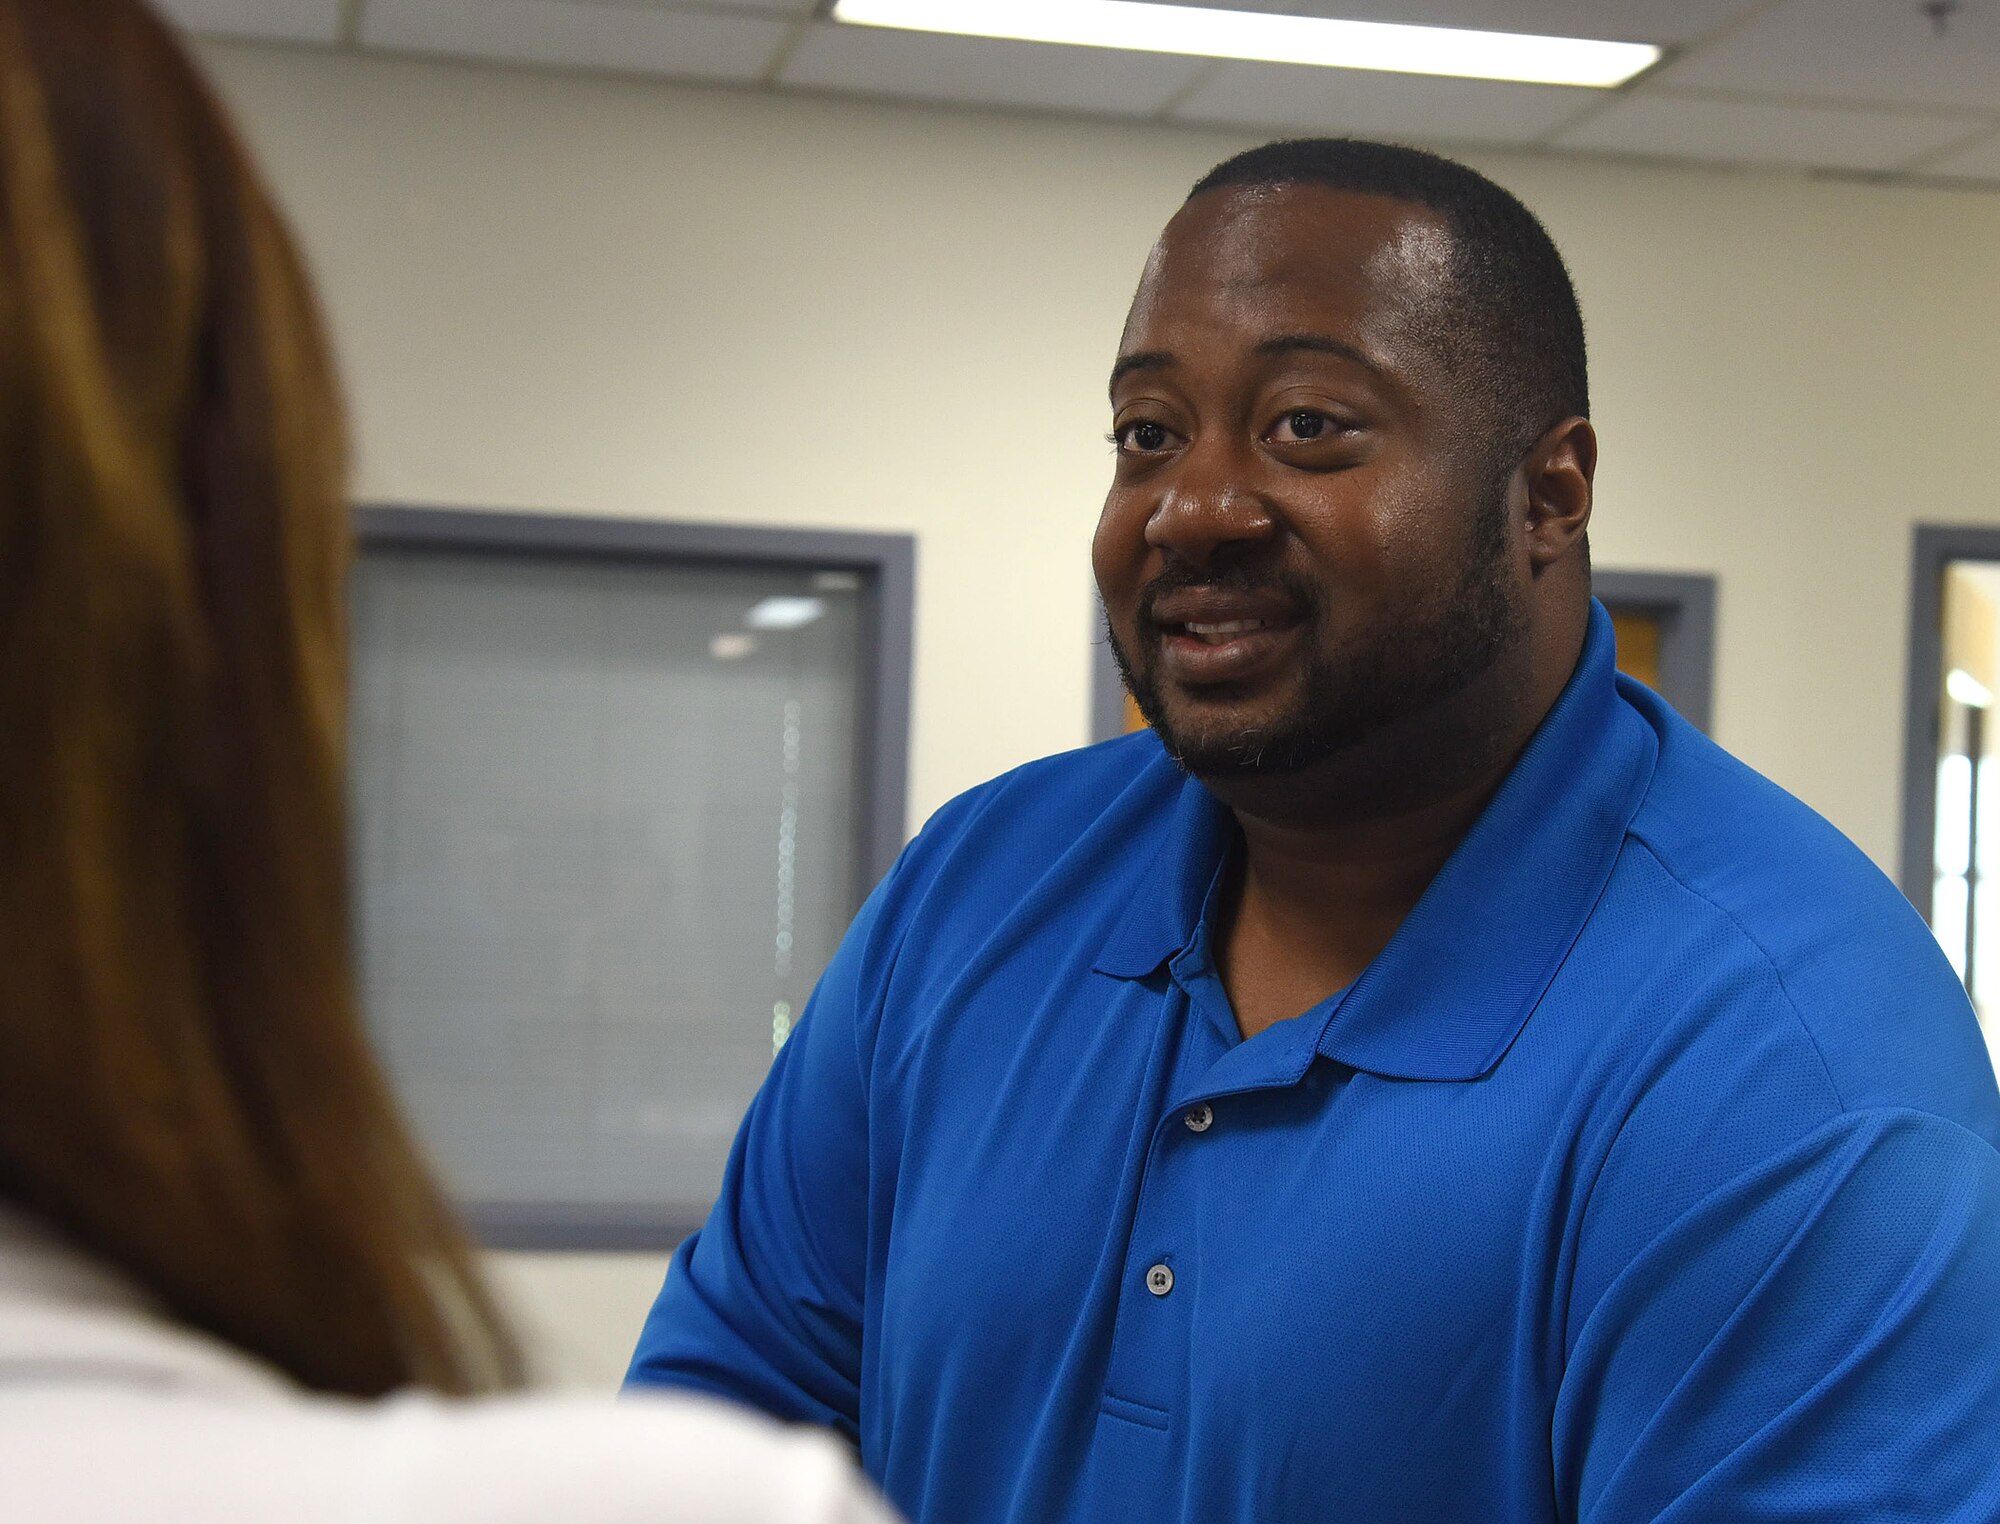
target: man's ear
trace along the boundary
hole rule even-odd
[[[1547,431],[1528,454],[1521,467],[1525,487],[1526,531],[1530,563],[1536,574],[1566,558],[1582,541],[1591,514],[1597,443],[1593,425],[1583,417],[1569,417]]]

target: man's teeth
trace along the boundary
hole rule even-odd
[[[1234,636],[1266,627],[1266,622],[1258,619],[1244,619],[1214,623],[1200,623],[1188,622],[1183,627],[1187,633],[1213,645],[1222,644]]]

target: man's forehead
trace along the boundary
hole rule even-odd
[[[1341,191],[1313,184],[1225,188],[1193,197],[1170,221],[1146,262],[1126,332],[1163,307],[1228,302],[1237,297],[1268,297],[1284,291],[1308,301],[1316,296],[1428,306],[1452,280],[1453,235],[1441,215],[1419,204],[1377,195]]]

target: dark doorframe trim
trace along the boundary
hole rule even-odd
[[[1711,727],[1718,580],[1713,575],[1602,570],[1593,574],[1594,592],[1605,603],[1647,611],[1660,619],[1662,632],[1660,692],[1682,715],[1706,733]],[[1121,734],[1124,723],[1124,688],[1105,634],[1101,605],[1093,598],[1093,649],[1090,694],[1090,739],[1096,743]]]
[[[1931,893],[1936,812],[1936,777],[1940,691],[1943,675],[1943,579],[1949,563],[1958,560],[2000,561],[2000,526],[1918,524],[1914,530],[1904,715],[1901,837],[1898,881],[1906,896],[1928,920]]]
[[[1717,610],[1717,579],[1713,574],[1669,573],[1606,569],[1592,571],[1593,594],[1608,606],[1641,611],[1656,616],[1661,626],[1659,694],[1696,727],[1712,735],[1714,664]]]
[[[1093,590],[1090,608],[1093,621],[1089,740],[1094,743],[1114,738],[1123,732],[1126,692],[1109,642],[1102,603]]]

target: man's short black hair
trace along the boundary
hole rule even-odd
[[[1237,155],[1214,168],[1195,185],[1188,199],[1216,189],[1306,184],[1416,203],[1439,214],[1453,235],[1456,297],[1436,336],[1452,362],[1480,395],[1508,469],[1546,430],[1565,417],[1589,414],[1585,335],[1574,288],[1561,256],[1541,222],[1510,192],[1461,163],[1424,150],[1367,140],[1311,138],[1273,142]]]

